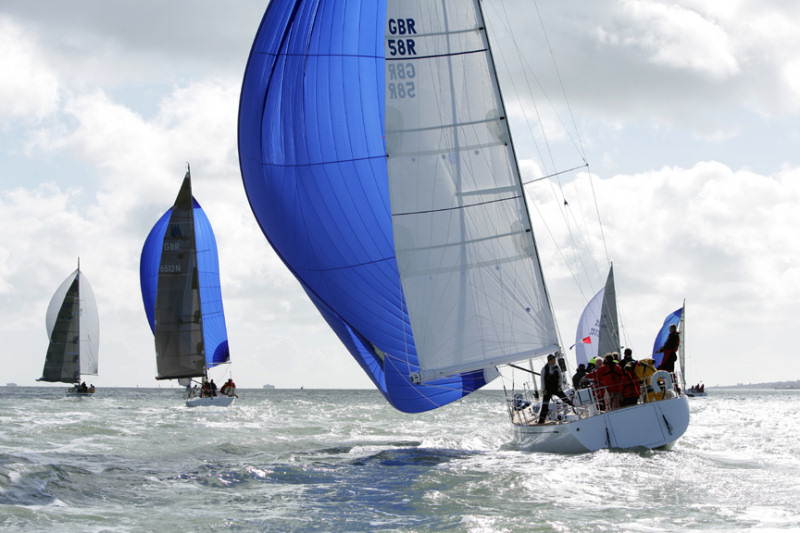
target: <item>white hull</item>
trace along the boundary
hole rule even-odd
[[[211,406],[222,407],[226,407],[234,403],[235,397],[231,396],[216,396],[214,397],[201,397],[191,398],[186,400],[186,406],[189,407]]]
[[[624,449],[637,447],[656,448],[670,446],[683,435],[689,425],[689,409],[688,400],[685,396],[631,406],[570,422],[535,425],[512,424],[514,442],[519,449],[530,451],[565,453],[584,453],[606,448]]]

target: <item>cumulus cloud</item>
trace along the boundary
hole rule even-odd
[[[11,19],[0,15],[0,120],[6,121],[11,119],[38,122],[57,109],[59,101],[59,78],[47,62],[46,55],[35,38],[27,33],[24,28]]]
[[[720,78],[726,78],[739,73],[739,67],[729,34],[714,21],[693,10],[674,3],[646,2],[639,0],[628,0],[622,3],[617,32],[610,34],[601,34],[601,38],[616,44],[641,49],[650,61],[678,69],[689,69],[705,75]]]
[[[627,344],[641,353],[651,349],[653,337],[663,318],[687,298],[691,353],[704,354],[696,363],[693,376],[706,372],[736,382],[735,371],[729,367],[713,369],[719,353],[745,363],[748,349],[738,345],[758,345],[759,354],[779,352],[785,340],[779,332],[792,330],[800,298],[799,268],[800,244],[793,236],[800,219],[796,206],[800,200],[800,167],[785,168],[774,176],[761,175],[744,169],[734,170],[720,162],[706,161],[689,168],[669,167],[638,174],[622,174],[602,179],[595,176],[591,184],[586,173],[553,192],[549,184],[529,185],[531,197],[539,204],[534,213],[534,227],[547,228],[537,233],[563,333],[568,340],[581,308],[603,284],[609,260],[613,261]],[[766,371],[756,379],[771,380]],[[604,229],[600,234],[598,216]]]
[[[780,2],[622,2],[539,4],[554,56],[529,24],[513,35],[497,35],[502,80],[515,86],[504,91],[525,181],[582,164],[583,154],[564,160],[561,152],[582,142],[596,173],[590,185],[585,169],[527,185],[533,221],[564,341],[568,345],[582,306],[605,280],[608,258],[614,261],[628,344],[644,355],[663,317],[687,299],[687,347],[697,355],[691,375],[710,383],[773,379],[767,368],[749,372],[752,346],[779,359],[800,300],[796,205],[800,200],[800,166],[792,136],[800,86],[798,9]],[[250,211],[241,182],[236,147],[236,119],[241,73],[263,6],[236,7],[232,22],[217,26],[218,6],[204,2],[185,32],[175,38],[171,21],[183,7],[167,7],[164,18],[151,23],[155,3],[127,9],[136,31],[123,28],[118,14],[103,6],[79,15],[55,2],[52,12],[22,1],[5,7],[0,19],[0,70],[16,75],[0,77],[0,112],[6,135],[0,155],[7,177],[0,187],[0,295],[6,318],[0,328],[24,363],[6,378],[27,385],[39,374],[46,344],[43,315],[52,292],[74,267],[78,256],[99,300],[101,327],[100,385],[154,385],[153,343],[139,295],[138,263],[141,246],[154,221],[173,203],[188,161],[192,165],[194,192],[214,226],[220,250],[222,284],[236,379],[243,386],[370,386],[368,381],[264,239]],[[528,1],[487,2],[488,17],[510,31],[517,20],[492,11],[500,7],[531,9]],[[199,48],[191,45],[209,26],[216,29]],[[576,123],[564,109],[563,94],[568,93]],[[558,128],[577,125],[581,140]],[[565,89],[550,75],[555,60]],[[509,48],[523,53],[524,60],[503,55]],[[531,87],[540,109],[534,110],[527,94]]]

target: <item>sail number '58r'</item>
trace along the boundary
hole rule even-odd
[[[389,63],[386,68],[389,81],[387,85],[388,97],[392,99],[415,98],[415,84],[413,80],[417,74],[412,63]],[[406,37],[395,39],[387,39],[388,57],[407,56],[417,56],[414,38]],[[388,26],[389,35],[407,36],[416,34],[415,23],[413,17],[403,19],[388,19]]]

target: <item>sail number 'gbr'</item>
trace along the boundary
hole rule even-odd
[[[414,38],[409,36],[416,35],[415,22],[414,18],[394,19],[389,18],[388,23],[388,32],[390,36],[404,36],[399,38],[387,38],[388,57],[404,57],[417,55]],[[412,63],[399,63],[389,62],[387,66],[387,75],[388,79],[387,88],[389,99],[416,98],[416,89],[414,80],[416,73]]]

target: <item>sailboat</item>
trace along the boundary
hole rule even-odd
[[[268,6],[252,48],[244,76],[239,109],[239,157],[244,186],[254,214],[267,239],[339,338],[386,399],[398,410],[411,413],[439,408],[474,392],[519,363],[563,352],[545,282],[479,0],[412,1],[274,0]],[[523,448],[561,452],[586,451],[605,447],[660,446],[679,438],[689,417],[685,398],[675,400],[687,418],[663,423],[672,412],[651,406],[632,421],[659,435],[657,439],[631,429],[620,439],[614,427],[617,419],[601,414],[558,425],[524,426],[510,409],[514,438]]]
[[[37,381],[68,383],[74,385],[66,391],[68,396],[88,396],[95,393],[94,384],[87,388],[81,380],[81,375],[98,375],[99,335],[99,319],[95,297],[90,285],[80,268],[80,259],[77,267],[62,283],[55,292],[49,304],[46,315],[46,325],[49,341],[42,376]]]
[[[680,335],[680,343],[678,347],[678,361],[680,369],[679,379],[681,387],[689,397],[698,397],[707,395],[703,386],[695,385],[686,388],[686,383],[685,330],[685,301],[682,307],[667,315],[655,339],[653,349],[653,358],[657,366],[662,362],[663,354],[658,351],[664,344],[668,338],[670,326],[675,325]]]
[[[191,385],[192,378],[201,378],[204,390],[209,381],[209,370],[219,365],[231,362],[222,302],[216,241],[208,218],[192,194],[190,169],[187,169],[182,185],[172,208],[168,209],[156,223],[145,241],[140,260],[140,279],[142,295],[147,318],[155,339],[157,379],[177,379],[187,390],[186,406],[228,406],[234,402],[235,396],[200,394]]]

